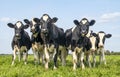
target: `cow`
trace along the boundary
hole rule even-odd
[[[24,63],[25,64],[27,64],[27,61],[28,51],[31,47],[31,43],[30,38],[28,34],[24,29],[26,29],[30,26],[26,25],[25,25],[20,21],[18,21],[14,24],[10,23],[7,24],[10,28],[14,28],[15,32],[12,42],[13,56],[12,65],[14,65],[14,60],[15,62],[17,51],[19,56],[19,62],[21,59],[23,55]]]
[[[83,18],[80,22],[77,20],[75,20],[73,21],[76,26],[70,29],[66,30],[66,34],[65,32],[66,36],[65,35],[66,39],[66,44],[69,48],[70,44],[72,46],[70,47],[72,51],[73,61],[73,70],[76,70],[78,60],[79,62],[79,59],[83,70],[85,67],[83,61],[85,48],[85,44],[86,42],[85,37],[89,30],[89,26],[90,26],[94,25],[95,21],[96,20],[92,20],[89,22],[87,18]],[[68,40],[70,41],[67,41]]]
[[[61,38],[64,31],[60,28],[59,28],[53,23],[57,22],[58,18],[56,17],[52,18],[47,14],[43,14],[41,18],[39,19],[40,18],[33,19],[37,22],[38,21],[40,21],[41,29],[41,37],[43,41],[44,49],[44,54],[45,58],[44,56],[45,60],[45,69],[48,69],[49,68],[48,64],[49,65],[50,58],[51,56],[54,60],[54,68],[52,69],[57,69],[57,60],[59,45],[59,40],[63,41],[59,38]]]
[[[98,51],[100,54],[100,58],[99,56],[100,65],[102,62],[106,65],[105,52],[104,46],[106,38],[109,38],[113,35],[111,34],[107,34],[103,31],[99,31],[97,34],[97,38],[98,42],[97,45]]]
[[[34,17],[31,21],[27,19],[24,19],[24,22],[28,25],[30,26],[30,30],[32,34],[31,39],[32,46],[32,50],[34,55],[34,61],[36,65],[36,63],[40,64],[40,57],[42,59],[42,63],[44,63],[44,62],[43,58],[44,60],[43,52],[43,40],[42,40],[40,32],[41,32],[39,21],[35,22],[34,19]]]
[[[91,66],[90,57],[92,53],[93,63],[93,67],[95,67],[96,63],[96,55],[95,55],[97,51],[97,35],[98,34],[94,33],[91,29],[86,36],[86,38],[89,40],[86,40],[87,45],[86,46],[87,51],[86,52],[86,59],[87,63],[89,66],[90,68]]]

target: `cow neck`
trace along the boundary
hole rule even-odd
[[[40,33],[40,31],[39,31],[33,34],[34,39],[35,38],[39,38],[38,37]]]
[[[21,37],[22,38],[18,39],[15,37],[16,40],[15,41],[16,44],[21,47],[22,44],[24,44],[24,40],[26,39],[25,36],[26,38],[25,33],[25,31],[23,29],[21,36]]]

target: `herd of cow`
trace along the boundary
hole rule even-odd
[[[58,55],[61,60],[62,64],[62,65],[66,65],[66,58],[68,54],[69,49],[70,50],[72,51],[73,63],[73,70],[76,70],[76,68],[79,64],[83,70],[85,67],[84,63],[86,60],[87,65],[90,67],[95,67],[96,63],[96,59],[95,57],[96,52],[99,52],[100,54],[100,63],[102,63],[106,64],[105,56],[104,54],[105,50],[104,47],[104,43],[106,38],[109,38],[113,35],[109,34],[104,33],[106,32],[101,31],[97,33],[96,33],[91,30],[89,30],[89,26],[90,26],[94,25],[95,21],[96,20],[92,20],[90,21],[86,18],[81,19],[80,21],[76,20],[73,21],[75,25],[75,26],[69,29],[67,29],[64,33],[64,30],[55,25],[55,21],[56,23],[58,19],[57,17],[52,18],[47,14],[43,14],[41,18],[33,18],[32,20],[24,19],[25,24],[24,24],[20,21],[18,21],[14,24],[10,23],[6,24],[11,28],[14,28],[15,32],[15,34],[12,41],[13,56],[12,63],[13,66],[16,58],[16,54],[18,53],[19,62],[20,61],[22,57],[26,65],[27,63],[27,58],[29,49],[32,48],[32,49],[34,56],[34,62],[39,64],[41,59],[43,64],[45,65],[45,69],[48,69],[49,67],[49,63],[52,59],[54,62],[54,69],[57,69],[57,61]],[[28,29],[26,28],[30,27],[30,30],[32,34],[30,39],[29,34],[23,29]],[[90,57],[92,55],[93,62],[92,64],[94,65],[91,65]],[[86,55],[86,59],[84,59],[84,55]]]

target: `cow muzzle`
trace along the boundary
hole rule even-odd
[[[48,32],[48,30],[46,29],[42,29],[41,32],[45,34],[49,33]]]
[[[20,39],[21,38],[19,34],[17,34],[14,36],[18,39]]]

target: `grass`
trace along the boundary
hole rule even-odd
[[[33,55],[29,55],[28,58],[28,64],[26,65],[25,66],[23,61],[19,62],[18,61],[18,60],[15,61],[15,65],[11,66],[12,59],[12,55],[0,55],[0,77],[120,77],[120,55],[111,55],[106,56],[107,64],[108,65],[99,65],[98,60],[98,56],[97,59],[97,66],[94,68],[92,68],[86,67],[83,71],[80,67],[75,71],[72,70],[72,57],[70,54],[67,58],[67,65],[65,66],[61,66],[60,60],[59,62],[58,60],[59,68],[57,70],[53,70],[52,68],[53,66],[53,62],[50,62],[50,68],[47,70],[45,70],[43,65],[42,64],[38,65],[34,65],[33,59]]]

